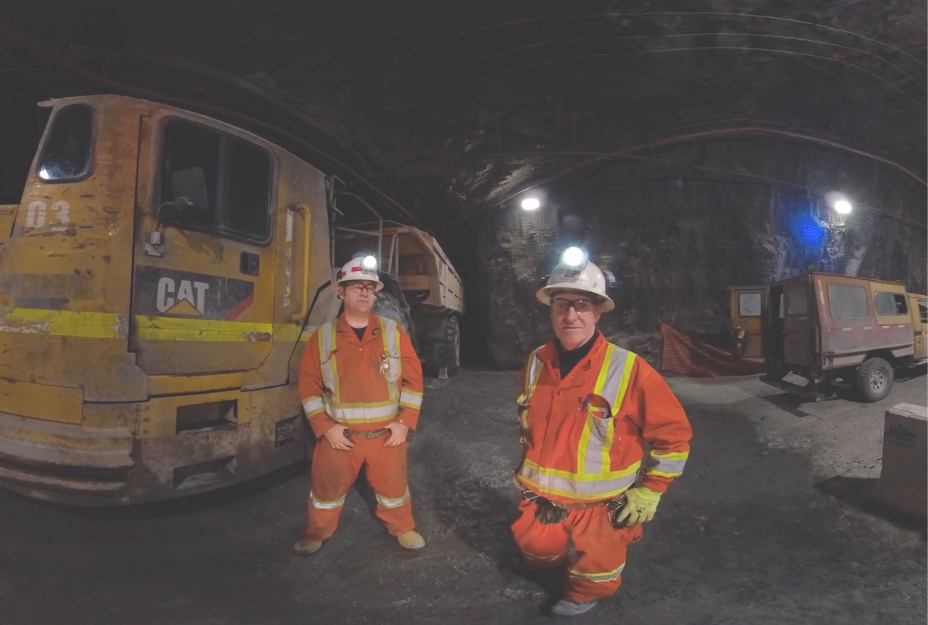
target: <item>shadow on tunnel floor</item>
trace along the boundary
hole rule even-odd
[[[226,507],[269,491],[301,476],[305,478],[307,496],[309,491],[309,478],[310,460],[307,459],[260,476],[235,484],[204,492],[196,493],[173,499],[115,507],[79,507],[36,500],[14,493],[10,494],[29,499],[32,504],[61,510],[73,515],[102,520],[144,521],[189,515],[208,510]]]
[[[879,480],[875,478],[856,478],[836,476],[817,483],[816,487],[823,492],[866,512],[903,528],[918,531],[923,541],[928,541],[928,529],[925,516],[910,513],[892,508],[874,497],[875,488]]]
[[[904,381],[924,376],[928,373],[928,364],[922,364],[920,365],[901,367],[895,370],[894,381]]]

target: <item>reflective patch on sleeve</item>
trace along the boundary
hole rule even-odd
[[[684,469],[688,456],[689,452],[660,452],[652,451],[649,458],[648,467],[644,473],[647,475],[672,478],[680,476]]]
[[[316,396],[305,399],[302,403],[307,416],[311,416],[318,413],[325,411],[325,405],[323,397],[319,396]]]
[[[417,410],[421,408],[423,397],[422,393],[418,393],[407,389],[403,389],[400,395],[400,404],[401,406]]]

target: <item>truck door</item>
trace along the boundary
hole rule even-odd
[[[785,350],[784,361],[790,364],[808,366],[812,365],[814,355],[818,349],[813,332],[813,315],[814,301],[811,282],[804,277],[802,281],[787,283],[784,287],[784,346]]]
[[[743,358],[760,358],[764,357],[763,334],[763,317],[766,306],[766,293],[764,287],[732,287],[731,292],[731,328],[735,333],[739,329],[745,332]]]
[[[925,338],[924,334],[926,326],[928,326],[928,299],[921,297],[909,297],[910,314],[914,332],[914,359],[917,363],[926,357],[925,350]]]
[[[275,179],[277,165],[271,151],[243,133],[237,135],[221,124],[163,107],[142,118],[137,198],[130,348],[137,356],[137,364],[149,375],[195,375],[251,371],[260,367],[273,348],[274,293],[277,264],[273,248]],[[171,202],[182,195],[191,202]]]

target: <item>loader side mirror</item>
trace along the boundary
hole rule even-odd
[[[209,213],[209,205],[205,174],[202,168],[198,167],[188,168],[171,174],[172,208],[178,214],[188,211],[194,211],[204,213]]]

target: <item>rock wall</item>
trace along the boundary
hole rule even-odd
[[[729,323],[729,286],[763,284],[798,274],[813,266],[822,271],[905,281],[911,291],[926,292],[926,187],[897,170],[861,156],[812,146],[772,141],[744,140],[685,146],[656,154],[649,160],[626,160],[581,171],[546,189],[545,207],[531,214],[512,206],[469,223],[475,230],[449,244],[457,267],[467,264],[465,275],[470,320],[464,326],[465,346],[485,333],[489,360],[498,368],[519,368],[530,350],[551,338],[547,309],[536,302],[533,295],[566,246],[580,244],[588,250],[593,261],[616,274],[615,311],[604,316],[601,327],[608,336],[653,361],[659,360],[659,323],[667,323],[683,331],[723,342]],[[824,194],[835,190],[846,194],[856,206],[852,214],[840,217],[823,201]]]

